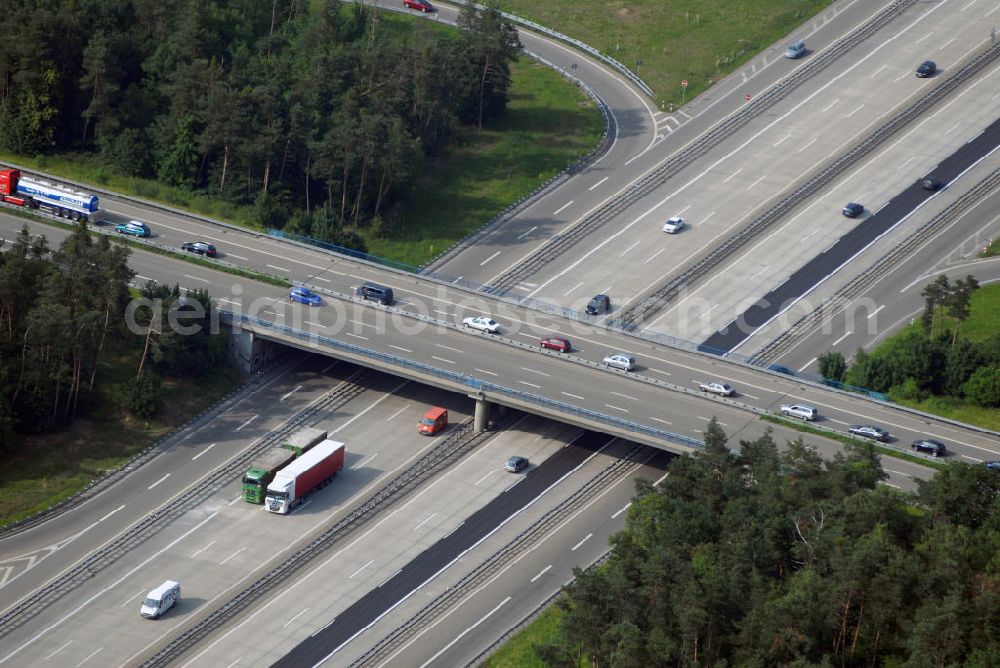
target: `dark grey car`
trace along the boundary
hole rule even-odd
[[[182,250],[210,257],[215,257],[217,253],[216,248],[210,243],[198,241],[200,242],[186,242],[182,244]]]
[[[946,455],[946,448],[941,442],[929,439],[921,439],[913,442],[911,447],[914,451],[929,454],[935,457],[940,457]]]
[[[849,218],[855,218],[863,213],[864,209],[864,206],[858,203],[850,202],[842,209],[842,215]]]
[[[928,78],[933,76],[937,71],[936,63],[930,60],[926,60],[919,65],[916,71],[916,76],[919,78]]]
[[[590,315],[597,315],[609,312],[611,309],[611,301],[609,296],[604,294],[599,294],[592,297],[592,298],[586,307],[586,313]]]
[[[511,456],[505,463],[504,469],[510,472],[518,473],[526,469],[529,465],[529,461],[526,457],[520,456]]]

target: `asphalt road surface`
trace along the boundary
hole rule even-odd
[[[336,618],[329,626],[299,645],[275,665],[290,668],[321,663],[345,644],[441,570],[488,535],[611,440],[604,434],[588,433],[548,459],[530,475],[525,475],[521,483],[508,490],[471,516],[458,529],[429,548],[401,569],[399,573],[366,595]]]
[[[756,331],[774,318],[796,300],[812,290],[816,285],[860,253],[872,243],[911,215],[928,199],[938,193],[922,187],[920,182],[915,182],[886,205],[850,231],[795,272],[783,283],[763,297],[760,301],[706,340],[699,349],[716,354],[733,350]],[[1000,120],[993,123],[981,134],[941,162],[940,166],[927,175],[945,187],[974,164],[995,150],[1000,143]]]

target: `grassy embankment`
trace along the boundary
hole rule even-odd
[[[530,624],[516,634],[485,662],[486,668],[544,668],[545,664],[538,658],[534,651],[534,646],[548,641],[555,635],[562,613],[555,605],[550,605]],[[584,660],[579,664],[579,668],[587,668],[590,663]]]
[[[591,150],[601,138],[602,116],[589,98],[552,71],[523,57],[515,68],[508,113],[499,123],[481,133],[466,131],[462,133],[460,146],[429,165],[406,203],[407,223],[392,239],[367,238],[370,253],[414,265],[425,263],[488,221],[496,214],[534,190]]]
[[[553,28],[580,40],[613,57],[639,75],[656,92],[656,100],[661,109],[687,101],[706,90],[710,85],[749,60],[761,50],[784,39],[791,31],[831,4],[830,0],[674,0],[633,0],[627,3],[620,2],[602,3],[565,0],[504,0],[503,10]],[[683,96],[680,83],[685,79],[690,84]]]

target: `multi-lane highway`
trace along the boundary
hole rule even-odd
[[[623,308],[681,272],[746,225],[796,185],[952,75],[965,61],[989,46],[989,38],[970,17],[970,13],[987,13],[991,8],[947,3],[915,6],[857,46],[843,53],[823,74],[803,81],[796,90],[746,127],[744,132],[720,143],[651,192],[610,216],[570,253],[550,258],[514,287],[514,292],[578,308],[595,292],[608,293]],[[641,324],[647,331],[665,333],[700,342],[739,316],[748,306],[784,282],[807,262],[858,226],[864,228],[869,217],[899,195],[993,121],[994,68],[987,68],[984,75],[860,162],[849,166],[841,178],[764,233],[740,255],[684,289],[668,308]],[[933,79],[916,79],[912,70],[930,50],[942,69]],[[674,236],[661,232],[662,222],[671,215],[684,216],[689,228]],[[840,208],[849,201],[862,201],[868,212],[854,221],[841,217]],[[488,270],[475,274],[464,265],[463,277],[489,283],[494,278]],[[916,229],[924,219],[904,214],[904,229]],[[820,57],[825,46],[820,42],[811,57]],[[807,60],[785,67],[807,67]],[[479,258],[479,246],[468,253]]]
[[[496,378],[526,394],[565,395],[564,401],[696,439],[710,416],[717,416],[734,440],[762,434],[765,425],[738,403],[771,410],[786,400],[812,402],[835,431],[862,419],[887,427],[903,442],[926,433],[948,442],[956,460],[972,462],[1000,458],[996,438],[758,371],[674,350],[592,326],[503,305],[470,293],[304,248],[113,198],[104,198],[109,221],[136,217],[151,223],[155,243],[173,248],[196,237],[216,243],[226,260],[345,295],[366,279],[389,283],[400,297],[400,315],[328,296],[324,308],[310,309],[287,303],[284,290],[137,250],[132,261],[141,277],[210,290],[222,307],[493,382]],[[914,84],[911,69],[930,49],[946,71],[983,44],[967,13],[987,11],[973,3],[942,2],[932,6],[909,2],[907,9],[750,122],[679,173],[584,237],[595,252],[584,256],[578,243],[521,284],[521,294],[535,293],[572,308],[599,290],[626,302],[710,248],[769,198],[773,198],[934,81]],[[471,410],[471,401],[370,372],[357,391],[329,411],[309,418],[348,442],[351,456],[345,473],[292,518],[268,516],[236,501],[233,481],[212,490],[152,536],[115,556],[114,567],[101,570],[17,628],[4,629],[3,664],[97,665],[136,662],[218,606],[289,553],[298,538],[314,536],[349,511],[373,486],[405,468],[430,446],[411,426],[426,404],[448,404],[456,421]],[[593,457],[574,428],[524,417],[325,559],[281,596],[269,599],[187,655],[198,665],[260,664],[277,660],[294,647],[301,657],[321,657],[371,622],[371,628],[342,650],[335,662],[362,655],[501,545],[528,520],[584,484],[589,473],[619,456],[620,441]],[[351,366],[312,358],[262,382],[171,442],[158,457],[88,503],[0,545],[19,576],[6,579],[5,600],[15,600],[115,538],[118,530],[167,509],[188,486],[279,426],[283,419],[355,380]],[[784,61],[774,48],[749,70],[720,84],[668,138],[653,136],[672,126],[604,68],[591,65],[563,47],[542,40],[531,48],[583,77],[608,103],[614,117],[612,152],[440,262],[446,273],[487,282],[498,270],[635,181],[702,128],[734,108],[748,86],[756,92],[808,63]],[[621,524],[630,486],[621,478],[480,588],[410,639],[383,650],[394,665],[450,665],[469,659],[558,588],[573,564],[585,565],[602,552],[606,536]],[[867,190],[839,182],[778,229],[795,229],[783,246],[776,237],[746,256],[756,274],[733,268],[734,284],[710,291],[720,319],[710,312],[705,332],[721,321],[725,298],[736,302],[772,288],[778,277],[847,229],[837,213],[843,201],[863,199],[872,212],[990,121],[994,106],[981,97],[993,74],[989,72],[929,118],[944,125],[918,130],[919,152],[902,141],[851,173]],[[136,596],[166,577],[183,578],[185,599],[175,614],[152,626],[135,614]],[[813,57],[881,9],[855,2],[837,5],[808,37]],[[490,311],[506,328],[503,343],[450,326],[477,312]],[[602,356],[625,347],[639,358],[638,378],[594,367]],[[736,385],[740,403],[713,400],[686,391],[716,377]],[[537,339],[552,332],[571,337],[575,360],[537,349]],[[498,468],[508,454],[527,454],[536,465],[524,476],[504,475]],[[904,488],[927,470],[893,460],[889,483]],[[648,221],[679,213],[693,228],[669,237]],[[487,537],[433,581],[434,565]],[[800,343],[794,354],[806,359],[828,341],[819,335]],[[661,463],[640,465],[629,474],[659,477]],[[435,336],[416,336],[413,325],[429,321]],[[878,284],[883,295],[900,289],[899,278]],[[23,221],[0,217],[6,237]],[[562,482],[541,499],[534,493],[566,475]],[[924,248],[931,266],[942,256]],[[636,249],[653,254],[638,265]],[[778,427],[779,442],[795,435]],[[971,221],[986,230],[984,213]]]
[[[95,578],[85,590],[76,590],[75,596],[87,602],[87,606],[96,605],[106,605],[111,599],[109,595],[122,593],[122,588],[127,585],[141,586],[138,582],[155,581],[161,577],[165,579],[171,570],[176,574],[180,573],[173,558],[168,561],[169,566],[164,566],[163,560],[154,559],[146,550],[151,548],[155,555],[169,549],[171,557],[179,548],[187,550],[200,572],[205,566],[199,561],[209,550],[198,552],[213,539],[222,551],[232,548],[229,553],[213,552],[212,557],[218,556],[218,565],[228,567],[220,571],[208,571],[212,576],[209,582],[218,582],[219,586],[228,585],[222,589],[214,589],[197,575],[191,577],[185,576],[186,581],[192,583],[188,590],[216,592],[213,596],[205,598],[205,606],[199,606],[198,613],[224,601],[227,594],[232,594],[237,582],[248,580],[253,571],[269,561],[265,559],[243,565],[245,570],[232,571],[250,548],[238,538],[225,538],[222,531],[214,521],[218,517],[225,525],[236,521],[227,513],[238,512],[244,507],[240,504],[233,506],[225,505],[236,495],[229,489],[193,509],[173,526],[171,531],[160,534],[147,547],[145,543],[131,555],[128,564],[144,567],[138,570],[127,569],[128,577],[116,577]],[[474,368],[500,374],[521,373],[524,382],[541,387],[541,383],[556,382],[558,387],[584,387],[588,384],[581,381],[551,380],[551,376],[563,368],[571,368],[578,365],[567,365],[566,361],[556,354],[542,353],[534,346],[534,340],[540,333],[551,330],[547,323],[541,323],[541,329],[529,334],[530,347],[515,346],[513,352],[518,356],[539,361],[532,367],[517,359],[510,359],[506,356],[498,357],[492,353],[496,348],[496,343],[483,335],[473,335],[447,328],[443,329],[440,336],[426,342],[430,346],[419,349],[408,339],[423,340],[419,337],[395,338],[399,333],[389,329],[385,330],[377,337],[370,336],[375,326],[375,318],[385,315],[383,311],[370,308],[360,308],[352,316],[355,327],[349,328],[355,332],[355,337],[367,337],[366,345],[383,345],[389,350],[388,346],[410,346],[408,356],[417,358],[424,354],[429,360],[436,356],[458,363],[460,357],[465,360],[464,364],[475,364]],[[737,438],[754,438],[762,432],[764,425],[741,410],[720,402],[709,403],[705,398],[678,392],[676,401],[663,402],[661,399],[649,417],[672,423],[669,427],[698,437],[704,427],[704,423],[711,415],[716,415],[730,434]],[[282,652],[281,647],[287,649],[303,639],[299,631],[314,631],[311,620],[329,619],[331,608],[321,608],[317,606],[303,606],[298,612],[303,612],[302,619],[290,623],[290,618],[282,621],[283,631],[280,635],[281,643],[261,641],[260,638],[274,638],[272,634],[261,635],[254,630],[258,628],[255,624],[250,632],[252,637],[257,639],[252,649],[245,649],[250,655],[259,656],[253,652],[262,653],[267,656],[278,656]],[[311,313],[299,305],[291,306],[284,300],[284,293],[282,289],[250,282],[243,282],[243,291],[241,297],[250,303],[257,302],[262,313],[265,309],[264,303],[275,313],[286,313],[286,319],[293,321],[297,318],[301,320],[300,327],[310,327],[304,319],[309,318],[311,322],[322,321],[319,311],[314,309]],[[639,409],[633,405],[635,397],[628,394],[628,386],[633,380],[616,373],[601,372],[607,376],[608,382],[604,384],[603,391],[593,398],[616,407],[618,410],[634,413]],[[143,251],[137,251],[132,258],[150,278],[168,279],[172,276],[177,276],[179,270],[175,260],[157,255],[147,256]],[[62,617],[49,618],[44,627],[61,628],[61,636],[78,635],[85,638],[93,635],[93,626],[84,624],[76,628],[72,625],[82,622],[76,614],[65,618],[63,606],[54,606],[53,612],[63,613]],[[208,285],[213,294],[219,285],[227,285],[233,277],[200,267],[186,265],[183,270],[188,272],[187,276],[192,285]],[[407,563],[419,554],[419,548],[426,547],[428,543],[419,543],[414,546],[418,553],[406,552],[395,554],[395,561],[387,559],[380,569],[374,569],[367,580],[368,588],[381,583],[400,567],[395,564]],[[20,644],[16,645],[18,653],[27,652],[30,657],[35,655],[30,653],[44,651],[51,653],[60,648],[51,646],[45,638],[56,637],[43,635],[36,638],[34,634],[26,638],[11,635],[11,640],[19,640]],[[657,369],[660,376],[669,379],[674,376],[686,373],[690,373],[691,369],[684,366],[670,366],[666,358],[659,358],[654,352],[650,352],[645,364],[652,360],[656,364],[648,367],[645,373],[652,374],[656,373],[651,369]],[[733,380],[745,395],[743,400],[761,400],[767,397],[771,402],[781,401],[781,397],[772,388],[759,385],[752,387],[737,380]],[[458,516],[454,516],[453,523],[441,525],[441,531],[445,533],[454,527],[454,522],[460,522],[467,512],[471,512],[475,504],[469,500],[456,505],[454,492],[442,497],[449,508],[462,508],[462,513]],[[228,430],[231,442],[236,435],[232,433],[234,429],[240,429],[249,420],[252,426],[254,415],[248,415],[244,410],[241,414],[232,416],[228,422],[218,422],[218,428]],[[130,651],[138,653],[149,650],[162,638],[148,638],[140,633],[138,638],[147,641],[148,645],[132,645],[116,646],[114,652],[120,653]],[[70,652],[71,647],[75,651],[97,651],[97,647],[82,641],[74,641],[59,652],[67,652],[61,658],[76,656],[82,660],[87,654],[74,654]],[[142,489],[144,484],[148,492],[169,480],[161,469],[153,475],[158,479],[150,481],[137,478],[132,479]],[[482,477],[491,471],[496,472],[504,453],[494,451],[489,457],[480,475]],[[971,460],[985,457],[987,445],[980,449],[970,442],[968,449],[962,452]],[[586,354],[590,345],[602,345],[596,341],[574,335],[581,354]],[[353,599],[345,594],[336,596],[331,592],[325,595],[334,598],[339,602],[335,605],[346,607]],[[342,438],[351,443],[358,439],[360,443],[355,452],[365,453],[366,438],[356,439],[348,435]],[[112,616],[128,613],[127,604],[123,602],[114,606],[115,610],[109,611]],[[246,523],[235,523],[239,537],[243,537],[252,532]],[[92,617],[102,623],[122,624],[118,617],[114,617],[115,622],[95,613]],[[519,450],[538,462],[544,453],[523,449]],[[474,489],[474,498],[484,502],[487,498],[482,490]],[[381,443],[385,437],[385,430],[378,427],[378,421],[374,420],[379,436],[377,440]],[[843,423],[852,419],[849,411],[841,413],[841,418],[833,417]],[[412,416],[403,423],[404,430],[412,430],[412,423],[416,419]],[[37,623],[47,618],[41,617],[31,621],[27,628],[33,629],[37,628]],[[172,632],[188,620],[186,615],[170,628]],[[427,516],[436,513],[446,517],[441,510],[436,508],[427,508]],[[196,447],[195,442],[188,438],[185,442],[188,448]],[[604,330],[596,329],[594,335],[609,336]],[[885,425],[885,415],[872,418]],[[432,533],[427,536],[428,540],[440,536],[444,533]],[[203,528],[211,532],[211,539],[204,538]],[[589,372],[595,371],[589,366],[580,365],[582,370]],[[202,540],[202,544],[188,546],[191,540],[195,541]],[[210,444],[201,442],[201,448],[208,448],[211,455]],[[175,480],[181,480],[183,474],[174,472]],[[461,473],[463,479],[472,479],[471,474]],[[363,422],[371,427],[370,415]],[[360,561],[356,566],[360,568],[368,561]],[[268,537],[280,539],[280,535],[275,537],[269,530]],[[312,613],[304,612],[306,607],[314,609]],[[406,300],[405,287],[401,292],[401,296]],[[194,462],[193,455],[184,459]],[[199,523],[207,518],[211,518],[205,524]],[[515,320],[506,320],[511,325],[515,324]],[[585,396],[574,392],[576,398]],[[779,378],[775,378],[779,382],[789,382]],[[406,589],[406,581],[399,584]],[[757,373],[747,369],[746,373],[752,374]],[[341,564],[335,562],[338,572]],[[454,337],[454,342],[444,337]],[[536,392],[539,387],[529,387]],[[934,434],[940,437],[948,438],[942,434]],[[445,304],[450,300],[444,299],[441,304]],[[583,389],[576,392],[590,393]],[[549,380],[541,374],[549,374]],[[621,383],[621,388],[617,387],[615,383]],[[714,365],[720,362],[710,360]],[[323,521],[328,522],[332,518],[327,518]],[[697,379],[688,377],[692,382]],[[790,434],[782,438],[791,438]],[[214,440],[220,437],[211,436]],[[111,507],[107,512],[115,510]],[[837,415],[830,411],[831,416]],[[955,442],[949,438],[949,443]],[[223,573],[229,574],[223,578]],[[363,587],[360,591],[368,590]],[[753,382],[748,378],[746,382]],[[222,513],[221,517],[215,513]],[[107,650],[112,651],[110,645]],[[58,652],[53,658],[58,657]]]
[[[867,347],[893,333],[919,315],[925,305],[920,291],[940,273],[954,280],[972,274],[984,285],[1000,280],[1000,258],[978,258],[979,252],[993,239],[1000,235],[1000,217],[996,213],[1000,204],[1000,193],[995,189],[985,197],[966,206],[960,201],[965,191],[948,189],[927,202],[921,213],[928,221],[943,220],[939,228],[925,238],[923,228],[911,233],[893,229],[857,257],[858,264],[874,268],[863,276],[847,271],[828,278],[804,299],[750,337],[736,350],[749,356],[758,351],[776,349],[767,359],[776,360],[795,370],[814,370],[817,354],[835,349],[849,358],[859,347]],[[961,180],[976,183],[993,178],[1000,170],[1000,155],[994,153],[966,173]],[[908,238],[912,238],[912,250],[896,258],[895,248]],[[796,324],[805,316],[811,316],[801,325]]]
[[[912,219],[918,220],[908,227],[927,223],[919,213],[927,201],[938,194],[939,190],[930,190],[916,181],[888,203],[878,208],[859,225],[850,230],[792,273],[781,283],[729,323],[707,338],[704,344],[709,350],[727,352],[736,348],[754,332],[768,323],[823,281],[881,237]],[[943,188],[955,182],[973,166],[1000,148],[1000,121],[995,121],[979,134],[968,140],[960,150],[946,158],[933,172],[933,177],[941,183]]]
[[[490,229],[430,264],[431,270],[480,284],[489,284],[583,224],[588,227],[586,236],[573,235],[573,244],[560,249],[566,257],[546,257],[537,278],[521,277],[515,293],[521,295],[535,292],[541,281],[556,275],[608,238],[622,239],[622,225],[632,223],[634,218],[619,202],[628,201],[635,184],[672,161],[671,155],[686,151],[697,156],[723,138],[731,135],[761,112],[744,113],[739,122],[729,120],[747,108],[747,95],[754,101],[806,61],[789,61],[782,56],[785,46],[781,42],[766,49],[734,75],[717,82],[704,94],[691,101],[681,110],[655,110],[656,136],[644,150],[630,154],[623,160],[610,155],[532,203],[500,227]],[[575,285],[579,280],[562,280],[549,291],[555,302],[580,309],[594,292],[611,285],[620,302],[641,286],[629,283],[632,267],[625,275],[602,269],[600,265],[607,260],[619,266],[648,259],[646,255],[629,255],[626,262],[614,257],[640,237],[630,233],[627,242],[608,249],[609,257],[593,258],[576,271],[590,283],[591,276],[610,277],[610,281],[594,281],[587,290]],[[862,2],[837,3],[796,32],[796,38],[806,38],[814,55],[857,27],[866,23],[882,8]],[[674,266],[679,259],[671,246],[648,270]],[[626,113],[618,116],[619,135],[634,133],[634,115]],[[653,214],[640,227],[659,230],[663,220],[678,209],[667,207],[671,212],[660,218]],[[642,212],[662,198],[661,188],[643,199]],[[714,137],[709,143],[698,138],[711,129]],[[653,235],[658,244],[664,235]],[[671,184],[682,177],[673,174]]]
[[[321,380],[333,391],[357,381],[356,371],[312,357],[262,388],[255,402],[297,400],[301,405],[321,406],[306,423],[324,428],[349,444],[347,469],[291,517],[272,516],[239,500],[238,479],[230,479],[204,494],[182,514],[141,541],[115,548],[114,561],[103,567],[91,566],[87,577],[22,623],[17,619],[5,628],[0,664],[63,665],[97,661],[115,664],[132,662],[234,595],[237,591],[354,507],[371,490],[415,461],[436,441],[417,435],[413,424],[429,403],[450,405],[454,421],[462,419],[469,403],[377,374],[364,380],[365,391],[332,406],[322,406]],[[197,665],[216,665],[220,657],[238,657],[253,665],[277,658],[353,605],[381,614],[379,605],[359,603],[364,593],[378,587],[393,601],[410,595],[414,580],[420,583],[435,571],[428,563],[412,565],[410,578],[392,582],[394,576],[447,535],[473,542],[478,538],[455,531],[466,525],[481,534],[518,513],[536,495],[524,493],[567,474],[594,450],[593,446],[564,448],[580,436],[577,429],[520,417],[461,462],[324,558],[285,596],[278,590],[251,611],[250,624],[211,643]],[[164,499],[159,490],[196,481],[221,458],[239,449],[239,440],[258,432],[256,406],[245,406],[243,414],[228,410],[225,417],[194,427],[156,461],[127,479],[132,493],[126,500],[120,485],[95,499],[86,507],[106,515],[97,521],[120,527],[150,512],[169,513],[176,500]],[[33,568],[10,582],[11,592],[33,589],[66,567],[62,552],[79,557],[95,547],[106,547],[113,537],[95,532],[78,537],[54,555],[39,552]],[[153,584],[168,578],[182,581],[184,596],[177,611],[157,625],[137,615],[138,597]],[[527,456],[536,464],[524,477],[503,473],[501,463],[512,453]],[[476,522],[471,514],[498,495],[506,499]],[[905,486],[918,469],[899,472],[894,483]],[[619,443],[603,453],[613,461],[626,445]],[[502,494],[520,481],[531,481],[515,495]],[[51,535],[53,527],[37,528],[24,536]],[[113,637],[100,632],[109,627],[121,631]],[[794,432],[779,432],[779,439],[793,438]],[[84,539],[103,542],[85,546]],[[274,626],[263,633],[261,623]]]

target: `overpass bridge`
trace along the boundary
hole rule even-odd
[[[596,323],[565,316],[557,309],[545,312],[421,276],[408,274],[360,261],[336,258],[344,291],[319,288],[326,301],[319,308],[290,303],[268,285],[273,298],[257,297],[257,308],[235,310],[224,305],[221,315],[254,347],[268,341],[334,357],[470,396],[478,401],[479,426],[487,424],[490,404],[513,407],[561,421],[617,435],[674,452],[685,453],[701,448],[701,430],[712,415],[725,424],[744,424],[768,415],[779,415],[782,403],[805,403],[817,407],[821,417],[811,426],[844,434],[850,424],[874,424],[889,430],[895,438],[888,445],[908,449],[913,439],[932,438],[943,441],[955,458],[970,462],[1000,458],[1000,434],[936,417],[861,394],[839,390],[816,382],[759,368],[744,362],[675,347]],[[383,306],[355,297],[353,287],[374,279],[393,288],[399,301],[393,306]],[[484,334],[461,327],[463,317],[487,312],[503,326],[499,335]],[[604,367],[601,359],[618,351],[635,355],[638,367],[630,373]],[[574,345],[570,354],[541,349],[538,339],[551,334],[566,336]],[[737,389],[733,397],[723,398],[699,392],[699,382],[726,381]]]

